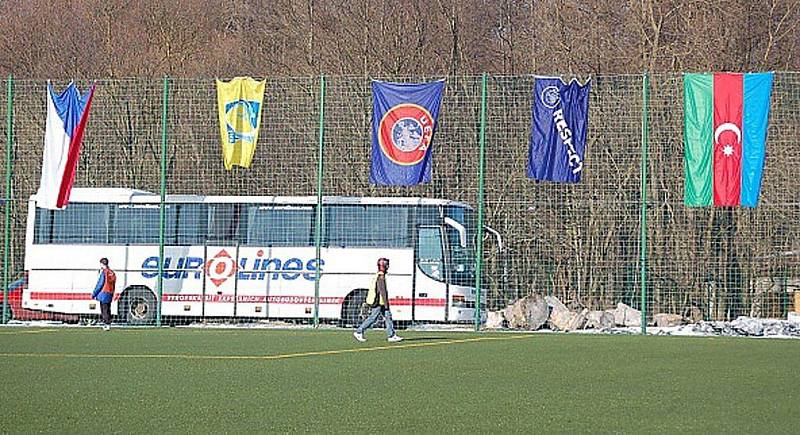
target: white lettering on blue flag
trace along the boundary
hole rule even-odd
[[[588,100],[590,89],[590,83],[581,85],[575,80],[566,85],[560,78],[536,77],[533,91],[532,120],[527,176],[537,180],[576,183],[580,181],[584,165],[586,138],[588,123]]]

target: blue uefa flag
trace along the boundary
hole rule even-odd
[[[536,77],[534,86],[533,113],[527,176],[534,179],[561,182],[576,183],[580,181],[584,163],[588,118],[588,106],[590,85],[588,81],[582,86],[575,79],[568,84],[559,78],[545,77]]]
[[[414,185],[431,181],[431,152],[432,142],[437,123],[442,94],[444,87],[444,80],[420,84],[404,84],[372,81],[373,98],[372,151],[370,182],[377,185]]]

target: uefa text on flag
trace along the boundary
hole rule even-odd
[[[444,83],[443,79],[435,82],[416,84],[404,84],[373,81],[372,85],[373,97],[373,115],[370,183],[378,185],[414,185],[431,181],[431,162],[433,138],[436,130]]]

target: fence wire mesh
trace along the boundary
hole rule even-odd
[[[138,199],[103,204],[75,202],[64,211],[30,213],[28,199],[38,190],[46,115],[46,82],[13,80],[12,196],[4,204],[10,211],[8,280],[28,277],[17,303],[9,296],[14,319],[60,317],[74,322],[100,313],[91,299],[99,257],[108,257],[119,279],[113,311],[119,323],[156,323],[158,308],[168,321],[227,321],[275,319],[310,322],[317,312],[322,322],[356,323],[379,256],[392,259],[389,290],[399,322],[472,322],[476,235],[475,213],[480,201],[481,76],[448,77],[433,148],[433,182],[412,187],[378,187],[369,183],[372,103],[369,77],[337,77],[267,78],[259,138],[251,168],[226,171],[222,165],[215,82],[211,79],[111,79],[98,82],[75,182],[76,188],[141,189]],[[486,91],[484,222],[490,229],[483,233],[481,312],[501,310],[529,294],[553,295],[572,309],[605,310],[622,303],[644,309],[648,320],[658,313],[672,313],[696,320],[724,320],[739,316],[784,317],[793,308],[791,294],[800,284],[800,207],[798,179],[790,175],[798,162],[800,111],[800,73],[777,72],[773,92],[761,201],[756,209],[722,208],[690,209],[683,206],[683,86],[680,74],[650,75],[645,107],[643,75],[593,76],[586,162],[581,184],[538,183],[525,177],[530,132],[533,76],[489,76]],[[315,256],[317,199],[321,156],[323,204],[320,261]],[[159,253],[161,165],[165,163],[164,253]],[[7,138],[7,79],[0,100],[0,137]],[[445,216],[465,225],[465,238],[461,241],[457,227],[442,222]],[[393,81],[423,81],[431,78],[387,78]],[[104,190],[85,195],[111,195],[122,191]],[[166,132],[166,154],[162,155],[162,133]],[[650,119],[643,133],[643,113]],[[53,83],[58,91],[67,83]]]

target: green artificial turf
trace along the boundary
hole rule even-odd
[[[116,329],[105,333],[97,328],[8,328],[0,328],[0,365],[4,377],[0,389],[5,411],[0,423],[1,433],[89,433],[132,432],[149,433],[386,432],[390,433],[487,432],[766,433],[793,433],[800,418],[800,341],[771,339],[650,337],[613,335],[509,334],[404,331],[406,342],[387,344],[381,331],[369,331],[367,343],[356,343],[350,331],[316,330],[210,329],[167,328],[159,329]]]

